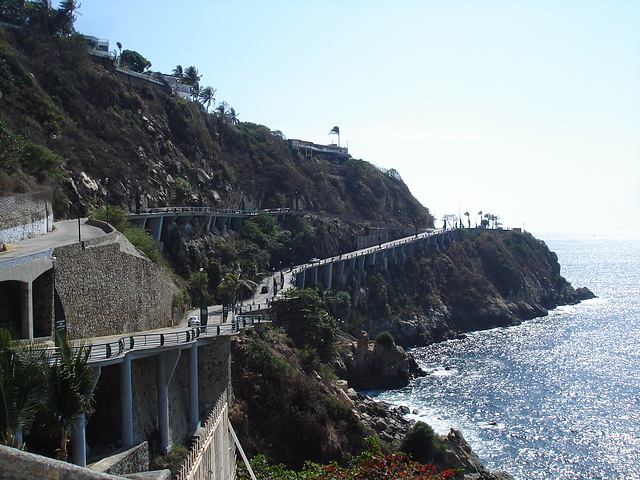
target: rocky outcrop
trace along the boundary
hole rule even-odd
[[[442,461],[436,465],[443,469],[450,468],[464,469],[463,478],[466,480],[513,480],[512,476],[505,472],[497,472],[491,473],[482,463],[477,455],[472,451],[471,447],[466,441],[460,431],[452,429],[447,435],[443,435],[442,439],[446,449],[442,456]]]
[[[585,300],[596,298],[596,295],[590,290],[586,287],[579,287],[576,289],[576,293],[580,301]]]
[[[375,432],[380,439],[388,443],[397,449],[400,445],[404,437],[411,427],[411,422],[403,417],[403,412],[401,408],[393,407],[388,403],[376,401],[365,395],[363,395],[348,386],[348,382],[341,380],[336,382],[336,396],[341,402],[351,408],[355,414],[365,427],[371,431]]]
[[[370,341],[366,331],[362,331],[358,340],[343,334],[339,344],[339,351],[340,355],[333,365],[334,369],[341,378],[345,378],[353,387],[362,390],[384,388],[399,388],[407,385],[411,377],[424,374],[418,366],[413,357],[406,352],[400,345],[383,345],[374,341]]]
[[[365,427],[375,432],[378,438],[388,443],[395,449],[399,449],[404,439],[414,423],[403,417],[410,412],[407,407],[395,407],[385,402],[376,401],[365,395],[360,394],[353,389],[348,387],[347,382],[342,381],[337,384],[337,396],[342,402],[351,407]],[[513,480],[512,476],[505,472],[491,472],[486,468],[467,442],[460,431],[452,429],[449,433],[441,436],[445,450],[440,456],[440,460],[434,462],[438,470],[457,469],[463,470],[463,480]]]

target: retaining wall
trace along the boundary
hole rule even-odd
[[[8,447],[0,445],[0,478],[8,480],[32,480],[36,479],[57,480],[114,480],[123,478],[96,472],[65,462],[60,461]]]
[[[54,249],[56,261],[56,285],[66,313],[68,334],[71,339],[78,339],[138,332],[172,326],[172,296],[179,291],[168,274],[158,265],[150,261],[118,232],[114,231],[106,236],[79,244],[74,244]]]
[[[47,233],[53,229],[52,195],[50,190],[7,197],[0,197],[0,247],[5,243],[15,242]]]

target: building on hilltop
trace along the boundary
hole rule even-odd
[[[186,99],[190,99],[192,95],[193,86],[185,84],[180,82],[180,78],[178,76],[174,75],[163,74],[162,77],[166,83],[170,86],[174,94],[182,98]]]
[[[84,35],[85,40],[88,46],[90,51],[95,54],[103,56],[110,56],[109,49],[109,40],[102,39],[92,36]]]
[[[348,148],[333,144],[327,145],[321,145],[306,141],[295,139],[288,139],[289,144],[292,149],[297,149],[301,154],[307,158],[314,156],[314,155],[328,160],[345,160],[351,158],[351,156],[348,152]]]

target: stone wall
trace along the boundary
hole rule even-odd
[[[54,480],[114,480],[123,478],[96,472],[65,462],[60,461],[8,447],[0,445],[0,478],[8,480],[35,480],[39,479]]]
[[[50,189],[39,192],[0,198],[0,248],[4,243],[15,242],[50,232],[53,226],[52,195]]]
[[[125,475],[140,472],[144,472],[149,470],[150,459],[150,455],[148,442],[145,441],[125,451],[112,455],[97,462],[91,466],[91,469],[97,472],[118,475]]]
[[[160,266],[150,261],[118,232],[114,231],[106,236],[80,244],[74,244],[54,249],[54,254],[57,258],[56,269],[56,286],[64,306],[69,337],[77,339],[137,332],[172,326],[172,298],[179,290],[170,277]]]

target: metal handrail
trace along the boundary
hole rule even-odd
[[[83,347],[90,348],[89,363],[97,362],[117,358],[128,352],[181,345],[190,343],[200,338],[211,338],[222,335],[233,335],[238,333],[241,328],[251,328],[257,324],[267,323],[271,321],[269,314],[243,314],[237,316],[234,322],[194,327],[185,329],[148,333],[140,333],[128,335],[104,342],[81,344],[71,348],[76,350]],[[49,359],[54,359],[58,347],[46,347],[45,353]]]

